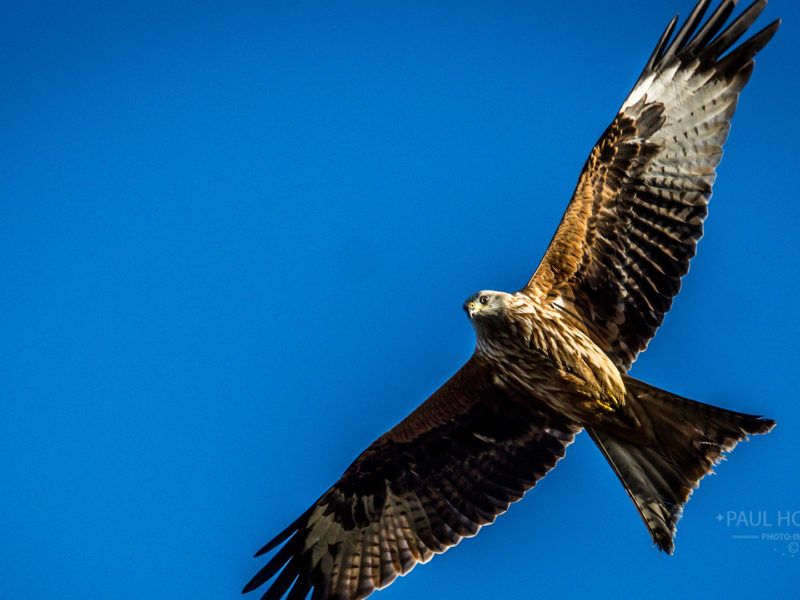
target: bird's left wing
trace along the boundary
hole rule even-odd
[[[679,288],[701,236],[715,174],[739,95],[752,73],[754,55],[768,42],[778,27],[778,20],[739,45],[735,45],[763,9],[767,1],[757,0],[726,28],[722,30],[737,1],[724,0],[701,27],[702,18],[711,0],[701,0],[671,42],[677,16],[662,36],[644,70],[618,114],[590,154],[561,223],[537,271],[521,292],[570,312],[621,370],[625,372],[659,327]]]
[[[392,582],[399,575],[409,572],[415,565],[477,533],[481,526],[492,522],[549,471],[562,456],[580,427],[496,384],[490,366],[474,356],[454,376],[412,414],[366,449],[339,479],[309,510],[260,550],[257,556],[283,545],[243,590],[248,593],[277,575],[262,599],[304,599],[313,589],[312,599],[360,599]]]

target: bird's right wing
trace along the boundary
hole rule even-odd
[[[753,71],[753,56],[767,44],[779,26],[778,20],[737,45],[767,3],[758,0],[723,29],[737,1],[723,0],[704,24],[701,20],[711,0],[701,0],[671,41],[677,17],[669,24],[627,100],[589,156],[563,218],[538,269],[522,292],[575,314],[596,343],[622,371],[627,371],[661,324],[678,291],[702,233],[712,186],[739,95]]]
[[[524,400],[496,383],[489,365],[474,356],[452,378],[414,412],[364,451],[339,479],[309,510],[272,540],[257,555],[282,547],[245,587],[247,593],[278,575],[261,598],[268,599],[304,599],[313,589],[312,599],[360,600],[413,568],[471,535],[503,513],[554,466],[581,427],[528,399]]]

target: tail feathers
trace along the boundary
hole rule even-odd
[[[673,537],[683,506],[702,477],[711,471],[723,452],[729,451],[749,434],[767,433],[775,426],[774,421],[757,416],[727,410],[687,399],[653,387],[631,378],[626,378],[625,382],[629,395],[628,400],[633,410],[641,415],[647,440],[643,445],[641,437],[634,440],[609,428],[587,430],[618,476],[649,530],[656,545],[670,555],[674,548]]]

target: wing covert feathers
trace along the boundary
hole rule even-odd
[[[588,333],[622,371],[626,371],[656,332],[678,291],[700,238],[715,175],[738,99],[753,70],[753,56],[768,42],[780,24],[777,20],[738,46],[734,46],[764,8],[764,0],[756,1],[720,33],[736,2],[724,0],[701,27],[701,22],[710,1],[702,0],[670,42],[677,20],[670,23],[621,109],[590,154],[561,223],[535,274],[522,291],[543,301],[558,301],[579,316]]]

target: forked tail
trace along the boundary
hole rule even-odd
[[[749,434],[766,433],[774,427],[775,421],[757,416],[732,411],[690,400],[648,385],[627,376],[625,382],[628,392],[628,400],[643,418],[648,440],[643,446],[642,440],[629,441],[605,429],[587,428],[588,432],[615,471],[647,526],[656,545],[667,553],[672,553],[675,528],[685,502],[702,477],[711,471],[723,452],[729,451]]]

